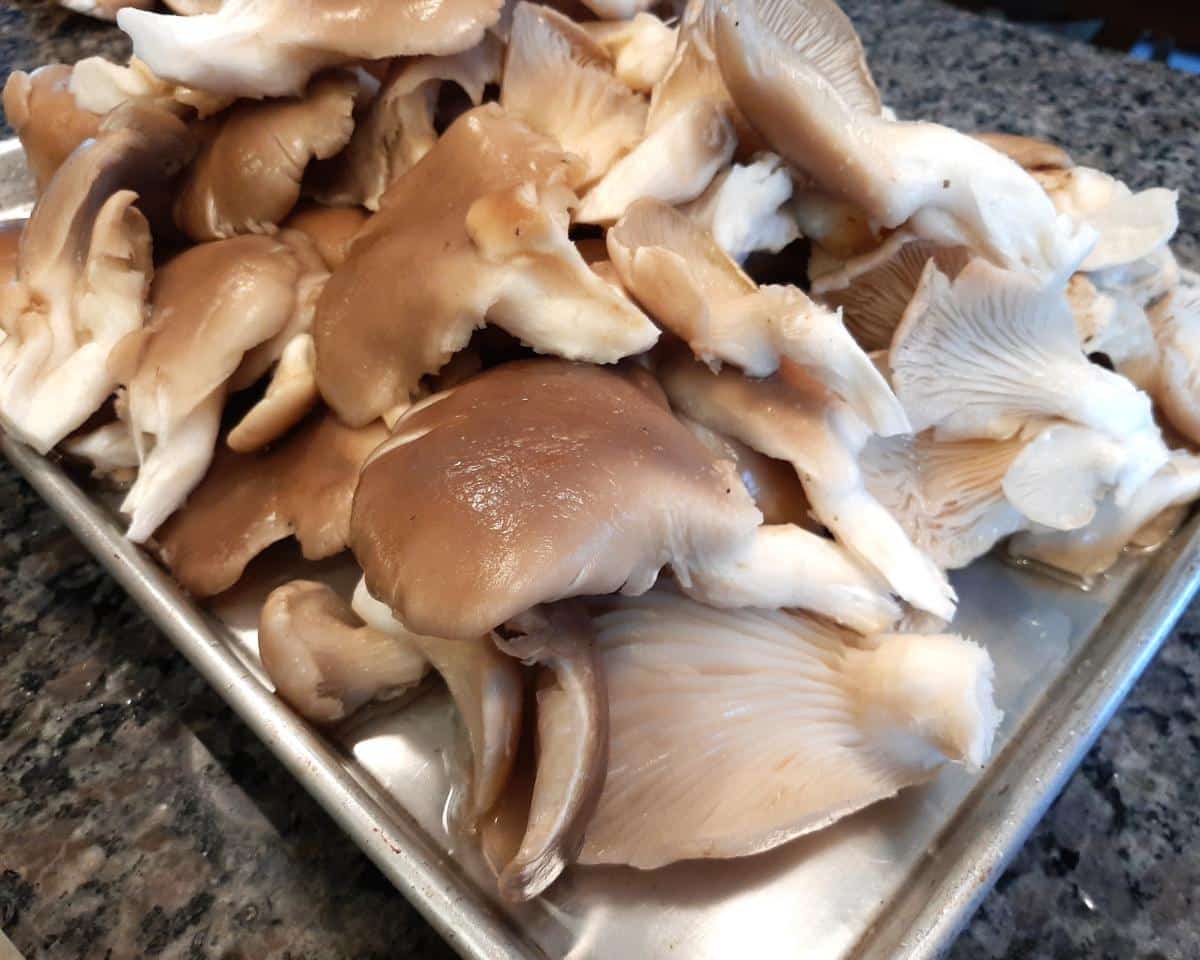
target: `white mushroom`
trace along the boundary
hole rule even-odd
[[[770,286],[759,288],[717,245],[712,237],[683,214],[655,200],[635,202],[607,236],[608,252],[624,286],[660,323],[687,342],[696,356],[713,367],[730,362],[754,377],[771,375],[785,359],[796,363],[843,398],[876,432],[885,435],[909,432],[908,420],[886,381],[834,314],[814,303],[798,287]]]
[[[791,463],[801,479],[815,515],[859,562],[877,570],[903,599],[948,621],[954,617],[955,595],[941,570],[915,546],[894,517],[867,491],[857,459],[870,433],[838,399],[797,369],[785,370],[768,379],[750,380],[728,367],[716,375],[686,356],[666,361],[660,368],[659,377],[674,408],[724,435],[732,436],[764,454]]]
[[[682,209],[698,224],[709,231],[719,246],[735,261],[742,262],[752,253],[758,251],[778,252],[799,236],[798,224],[785,206],[792,193],[792,180],[781,159],[772,153],[756,155],[749,164],[736,164],[716,178],[701,196]]]
[[[516,6],[501,85],[500,103],[509,114],[526,122],[532,129],[557,141],[563,149],[582,158],[585,164],[584,185],[599,179],[642,138],[646,120],[647,102],[615,76],[607,59],[598,59],[594,42],[572,21],[552,9],[521,0]]]
[[[722,76],[739,110],[775,151],[809,176],[822,190],[861,208],[879,226],[893,229],[905,223],[914,234],[944,246],[965,245],[999,265],[1018,268],[1040,277],[1065,279],[1087,254],[1096,236],[1057,212],[1032,177],[1005,155],[972,138],[937,124],[888,120],[884,115],[853,26],[832,0],[734,0],[716,12],[715,45]]]
[[[678,29],[668,25],[652,14],[640,11],[632,19],[615,21],[591,21],[578,25],[603,48],[612,61],[614,75],[633,90],[648,94],[665,75],[672,61],[676,47]]]
[[[136,57],[131,57],[128,65],[122,66],[98,56],[83,59],[75,64],[71,71],[69,88],[79,108],[102,115],[129,101],[172,101],[195,109],[198,116],[203,118],[224,110],[232,101],[231,97],[214,95],[167,82],[155,76],[145,64]]]
[[[414,0],[310,0],[299,14],[289,0],[225,0],[215,13],[181,17],[128,9],[118,14],[117,23],[132,38],[135,53],[159,78],[214,93],[253,98],[301,94],[311,75],[327,67],[355,61],[424,54],[450,55],[476,46],[487,28],[498,22],[501,0],[447,0],[434,6]]]
[[[718,611],[658,590],[642,597],[605,600],[595,621],[599,656],[608,681],[610,726],[608,773],[596,813],[588,826],[579,862],[626,864],[649,870],[682,859],[742,856],[760,852],[822,827],[913,784],[929,779],[946,761],[977,767],[986,761],[1001,714],[992,701],[992,662],[983,648],[953,635],[880,635],[857,647],[855,638],[817,618],[765,611]]]

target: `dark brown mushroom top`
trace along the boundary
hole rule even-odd
[[[252,558],[272,544],[294,534],[306,559],[318,559],[336,554],[346,547],[351,503],[360,465],[387,434],[381,423],[357,429],[346,428],[333,415],[323,411],[311,418],[268,451],[244,456],[220,445],[208,474],[184,507],[161,528],[157,536],[163,560],[181,584],[198,597],[216,594],[235,584]]]
[[[635,383],[602,368],[546,359],[502,365],[419,405],[398,422],[392,437],[365,466],[352,511],[351,544],[372,595],[389,605],[410,629],[433,636],[468,637],[479,635],[538,604],[562,598],[649,588],[664,562],[687,568],[688,559],[724,549],[753,533],[761,518],[728,461],[713,456],[680,422]]]
[[[17,70],[10,74],[4,88],[3,99],[4,112],[8,122],[18,134],[39,192],[44,191],[54,173],[72,151],[84,140],[95,136],[101,121],[101,116],[79,108],[69,87],[72,67],[60,64],[53,64],[38,68],[30,73]]]

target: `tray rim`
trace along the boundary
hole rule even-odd
[[[1062,670],[972,789],[883,916],[878,916],[848,953],[857,960],[931,960],[944,954],[1070,777],[1200,588],[1200,516],[1198,512],[1130,579],[1118,601]],[[302,785],[457,953],[468,960],[530,960],[547,956],[442,853],[399,805],[386,811],[342,764],[338,752],[260,683],[214,629],[212,621],[147,553],[126,539],[111,514],[87,495],[59,465],[9,436],[0,436],[0,450],[79,540]]]

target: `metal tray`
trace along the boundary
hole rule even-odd
[[[691,960],[803,953],[808,958],[929,958],[942,953],[1044,812],[1200,586],[1200,517],[1195,517],[1153,555],[1129,556],[1087,593],[989,556],[953,578],[962,602],[955,628],[987,644],[996,665],[996,697],[1005,714],[992,763],[979,778],[948,769],[937,780],[764,855],[739,860],[684,863],[646,873],[624,868],[571,868],[542,899],[516,908],[501,903],[475,847],[450,829],[446,810],[458,734],[452,706],[441,687],[429,685],[404,702],[321,735],[275,698],[256,658],[256,613],[267,591],[302,570],[311,578],[315,571],[285,546],[259,559],[241,585],[202,610],[143,552],[123,538],[119,521],[100,497],[78,487],[59,465],[4,437],[0,449],[87,547],[335,820],[463,957],[485,960],[561,957],[619,960],[685,957]],[[29,195],[18,149],[0,142],[0,219],[25,213]],[[355,572],[347,560],[319,564],[315,574],[343,590],[351,587]]]

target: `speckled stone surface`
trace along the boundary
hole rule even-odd
[[[185,663],[6,465],[0,467],[0,926],[28,957],[312,958],[449,957],[449,951]],[[1200,957],[1200,831],[1199,762],[1200,613],[1189,614],[952,951],[953,960],[1083,958],[1183,960]],[[969,128],[997,128],[1046,136],[1069,146],[1077,159],[1107,168],[1138,186],[1164,183],[1184,191],[1181,254],[1196,263],[1200,233],[1200,80],[1004,24],[976,19],[927,0],[880,3],[857,0],[846,5],[861,29],[886,100],[904,116],[923,116]],[[44,0],[10,0],[0,11],[0,71],[100,52],[121,56],[128,48],[114,30],[61,12]]]

